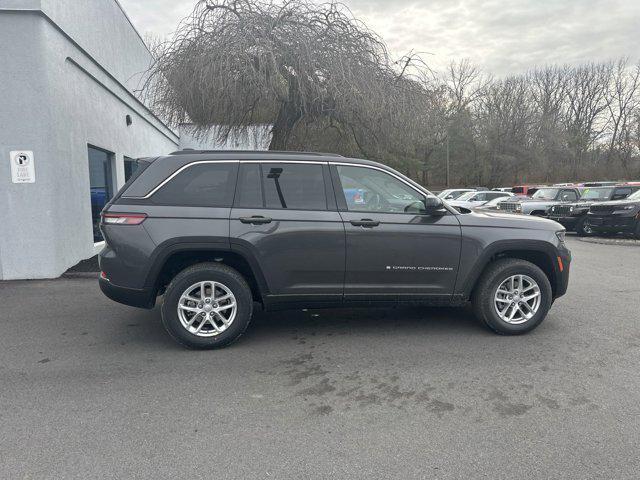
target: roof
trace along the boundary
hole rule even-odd
[[[184,149],[178,151],[172,152],[168,155],[198,154],[223,154],[227,155],[232,154],[250,154],[271,155],[275,155],[279,156],[284,155],[302,155],[306,156],[310,155],[315,156],[338,157],[343,157],[338,154],[318,152],[283,151],[267,150],[206,150]]]

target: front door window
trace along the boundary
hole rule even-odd
[[[348,210],[356,212],[401,213],[418,213],[420,209],[420,204],[424,205],[424,196],[391,175],[374,169],[360,167],[338,166],[337,169]]]

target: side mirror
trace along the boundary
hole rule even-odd
[[[443,203],[441,199],[437,197],[429,196],[424,198],[424,209],[423,214],[430,215],[442,215],[446,213],[446,211],[443,207]]]

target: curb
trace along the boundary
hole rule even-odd
[[[640,246],[640,240],[620,238],[613,238],[591,237],[578,237],[579,241],[589,243],[609,245],[630,246]]]
[[[62,274],[60,278],[77,279],[82,279],[80,278],[89,279],[98,279],[99,275],[100,272],[66,272]]]

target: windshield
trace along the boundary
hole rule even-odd
[[[499,203],[503,201],[508,200],[510,196],[499,196],[501,197],[497,197],[485,203],[483,206],[495,206]]]
[[[534,199],[553,200],[556,196],[559,190],[560,189],[554,188],[542,188],[538,190],[532,195],[533,200]]]
[[[613,188],[587,188],[582,192],[581,200],[605,200],[609,199],[613,191]]]
[[[637,191],[627,197],[628,200],[640,200],[640,190]]]
[[[459,196],[456,200],[461,201],[466,201],[470,199],[475,196],[477,192],[473,191],[472,192],[468,192],[463,194]]]

